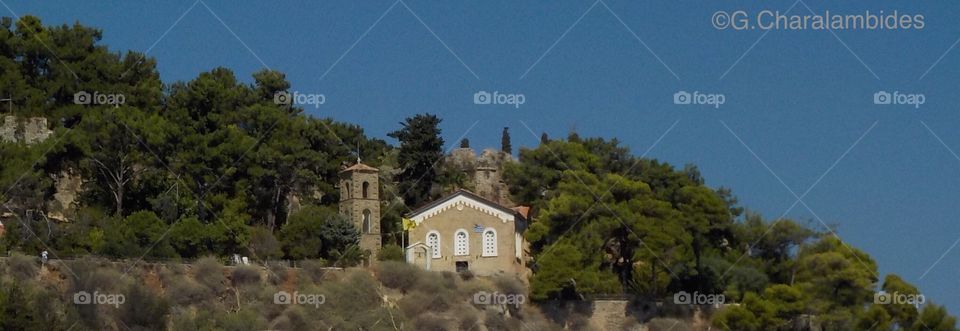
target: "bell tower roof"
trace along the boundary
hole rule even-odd
[[[357,171],[367,171],[376,172],[380,171],[376,168],[367,165],[360,162],[359,162],[355,164],[340,171],[342,172]]]

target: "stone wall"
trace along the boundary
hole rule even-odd
[[[0,125],[0,141],[10,143],[19,143],[34,144],[42,142],[52,135],[53,131],[49,129],[46,117],[31,117],[24,119],[11,115],[4,116],[2,125]]]

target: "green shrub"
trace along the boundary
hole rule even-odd
[[[259,227],[252,227],[248,247],[252,256],[259,260],[273,260],[282,257],[282,253],[281,244],[271,231],[265,228]]]
[[[383,261],[405,261],[404,253],[403,248],[397,245],[389,244],[383,246],[377,257],[378,260]]]

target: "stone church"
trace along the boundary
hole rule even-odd
[[[406,258],[408,263],[414,264],[428,270],[463,272],[469,271],[480,276],[509,275],[523,275],[525,271],[525,252],[526,246],[522,235],[527,225],[527,216],[528,208],[508,208],[466,190],[460,190],[424,206],[410,213],[407,217],[415,226],[407,232],[410,243],[406,248]]]
[[[523,233],[527,227],[530,207],[511,207],[505,184],[500,179],[500,163],[510,156],[487,151],[478,160],[471,149],[459,149],[454,152],[448,160],[461,165],[465,171],[471,173],[475,187],[480,193],[461,189],[418,208],[404,217],[413,225],[407,232],[405,254],[407,262],[429,270],[463,272],[469,271],[478,276],[510,275],[522,275],[526,273],[526,244],[523,238]],[[379,170],[359,161],[355,164],[340,171],[339,178],[340,197],[339,212],[349,218],[361,234],[360,248],[371,252],[370,262],[375,261],[381,250],[381,231],[380,227],[381,205],[379,194]]]

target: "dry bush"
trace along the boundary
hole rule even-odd
[[[691,331],[695,330],[691,324],[684,321],[676,319],[668,318],[654,318],[645,324],[649,331],[665,331],[669,330],[674,331]]]
[[[493,310],[485,310],[484,323],[486,329],[491,331],[506,330],[511,330],[508,325],[505,317],[499,313]]]
[[[413,286],[412,290],[438,294],[449,294],[457,289],[457,277],[453,274],[442,273],[430,272],[421,272],[417,278],[417,283]]]
[[[398,304],[401,311],[407,316],[416,316],[428,312],[437,312],[435,313],[445,312],[457,305],[460,300],[456,297],[442,293],[434,293],[417,291],[411,292],[399,300]]]
[[[503,276],[494,279],[494,283],[500,292],[504,293],[513,294],[526,294],[527,289],[523,282],[519,279],[515,277]]]
[[[450,327],[453,323],[447,318],[440,316],[436,314],[423,314],[418,316],[413,320],[414,330],[433,331],[442,331],[451,330],[454,329]]]
[[[458,330],[473,330],[480,329],[476,327],[480,322],[478,311],[471,307],[467,305],[462,305],[457,307],[449,314],[458,321]]]
[[[277,317],[270,321],[269,325],[271,330],[305,330],[309,329],[309,323],[305,315],[300,307],[291,305],[290,307],[286,309]]]
[[[73,292],[84,290],[89,292],[98,291],[110,291],[117,292],[124,287],[125,283],[133,282],[132,276],[122,274],[112,265],[96,259],[85,258],[69,263],[69,268],[65,268],[68,276],[73,276]]]
[[[169,282],[165,283],[166,287],[166,297],[172,302],[179,305],[189,305],[207,301],[216,297],[212,290],[184,276],[177,276]]]
[[[390,312],[383,304],[383,299],[379,290],[381,286],[378,281],[365,270],[357,270],[344,273],[333,273],[342,275],[342,280],[336,281],[327,281],[320,285],[320,290],[326,297],[326,303],[322,305],[316,315],[323,318],[323,322],[329,325],[334,330],[352,330],[393,329],[393,323],[396,322],[398,326],[404,321],[395,311],[391,320]],[[311,289],[305,289],[301,292],[311,293]]]
[[[166,316],[170,308],[168,302],[146,287],[136,283],[132,283],[125,292],[125,301],[121,309],[120,315],[125,327],[132,330],[155,330],[164,328],[166,320]]]
[[[258,268],[251,266],[241,266],[234,268],[231,274],[231,282],[234,287],[243,287],[249,285],[259,285],[261,280],[260,272]]]
[[[467,281],[473,280],[476,276],[475,275],[472,271],[468,270],[466,271],[458,273],[462,280]]]
[[[289,277],[291,277],[289,272],[291,269],[288,265],[284,264],[274,263],[267,263],[266,267],[268,271],[267,274],[267,280],[269,284],[277,286],[282,284],[287,281]]]
[[[389,288],[400,290],[405,293],[411,289],[417,282],[423,272],[418,267],[406,263],[391,261],[385,261],[378,266],[376,273],[377,277],[383,285]]]
[[[31,257],[16,253],[8,259],[8,272],[15,280],[21,281],[34,278],[37,274],[38,270],[38,261]]]
[[[216,258],[210,257],[204,257],[197,261],[197,262],[194,266],[193,277],[198,283],[206,287],[215,293],[219,293],[225,290],[226,278],[223,272],[223,266]]]
[[[309,278],[313,283],[318,283],[322,282],[328,270],[324,269],[326,264],[324,260],[306,260],[302,262],[302,270]]]

